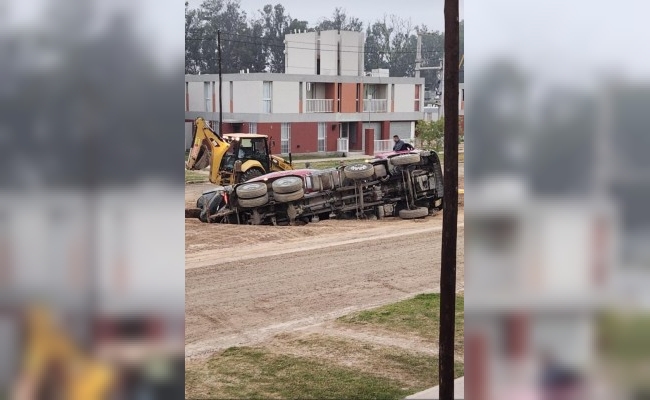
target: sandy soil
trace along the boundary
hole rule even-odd
[[[422,220],[408,221],[391,218],[380,221],[339,221],[331,220],[295,227],[248,226],[205,224],[193,219],[186,219],[186,359],[201,358],[227,347],[260,343],[280,333],[309,330],[348,313],[409,298],[419,293],[439,291],[442,213]],[[457,290],[464,288],[464,210],[459,208]],[[200,194],[209,184],[186,185],[186,205],[192,207]]]

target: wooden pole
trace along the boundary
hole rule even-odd
[[[221,47],[220,30],[217,31],[218,57],[218,77],[219,85],[218,89],[219,97],[219,135],[223,135],[223,125],[222,110],[223,112],[222,101],[223,98],[222,93],[222,54]]]
[[[439,394],[441,400],[454,400],[454,347],[455,325],[456,271],[458,196],[458,113],[459,69],[454,67],[459,64],[459,0],[445,0],[444,10],[445,24],[445,32],[444,43],[445,50],[444,89],[444,179],[442,243],[441,256],[439,363]]]

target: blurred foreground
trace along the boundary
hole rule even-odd
[[[94,399],[109,398],[180,398],[183,394],[184,297],[183,248],[183,171],[174,160],[182,161],[182,103],[183,45],[182,4],[98,0],[21,2],[12,0],[0,2],[0,187],[3,194],[0,200],[0,398],[44,398]]]
[[[466,123],[466,311],[465,342],[466,394],[468,399],[637,399],[650,397],[650,319],[647,312],[649,303],[650,227],[650,135],[646,132],[650,122],[650,77],[634,49],[632,34],[625,26],[648,26],[631,22],[633,3],[598,9],[586,1],[525,4],[507,0],[485,3],[476,1],[466,4],[467,16]]]

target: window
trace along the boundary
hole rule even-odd
[[[318,126],[318,152],[325,152],[326,150],[326,123],[319,123]]]
[[[341,98],[342,84],[340,83],[338,83],[337,98],[337,105],[336,112],[341,112]]]
[[[361,112],[362,109],[360,105],[360,100],[361,86],[360,84],[356,84],[356,112]]]
[[[303,82],[299,82],[299,111],[302,112],[303,104]]]
[[[288,154],[290,151],[290,135],[291,137],[290,123],[282,123],[281,130],[281,153],[284,154]]]
[[[257,133],[257,123],[249,123],[249,133]]]
[[[263,84],[263,112],[266,113],[271,113],[272,111],[272,82],[268,81],[264,81]]]
[[[212,103],[210,86],[210,82],[204,82],[204,91],[205,107],[204,111],[207,112],[212,112]]]
[[[394,112],[394,108],[395,90],[395,84],[392,84],[391,87],[391,107],[390,112]]]
[[[419,85],[415,85],[415,98],[414,111],[420,111],[420,90],[421,86]]]

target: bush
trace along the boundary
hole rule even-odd
[[[421,120],[416,123],[416,136],[419,140],[423,149],[430,150],[441,151],[443,147],[444,131],[444,119],[442,118],[436,121],[427,121]]]

